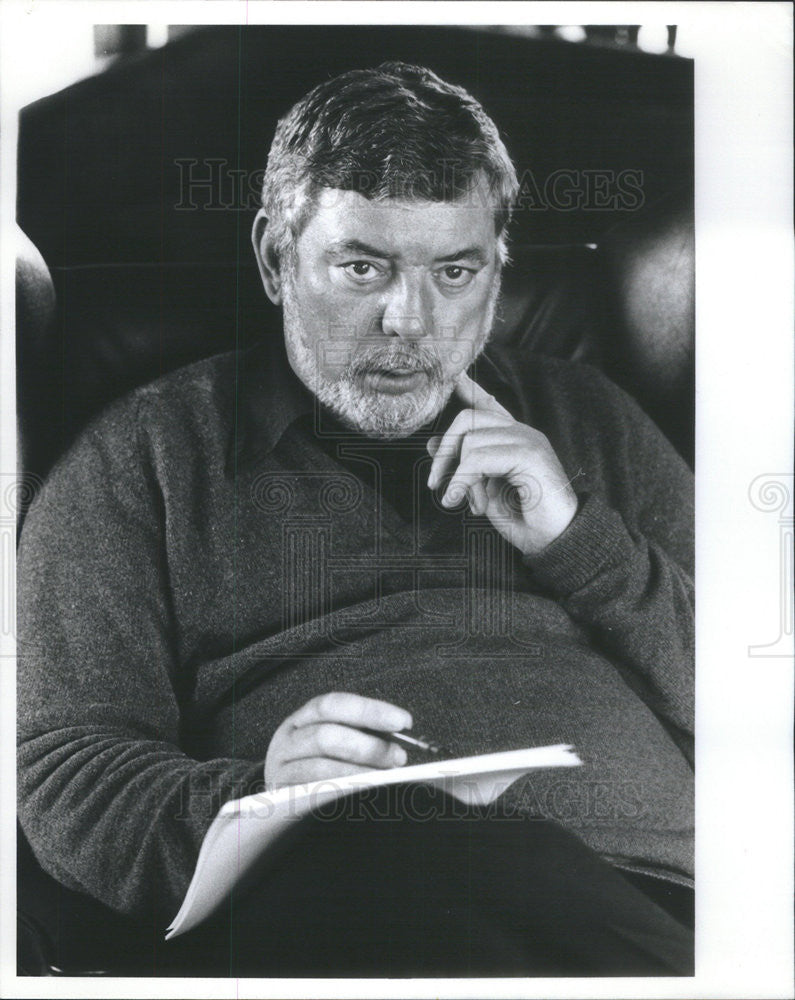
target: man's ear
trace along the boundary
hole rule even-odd
[[[255,255],[265,291],[271,301],[276,305],[280,305],[282,301],[282,282],[279,258],[275,245],[268,231],[268,220],[263,209],[260,208],[254,221],[252,232],[252,241]]]

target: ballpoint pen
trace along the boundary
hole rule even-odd
[[[399,743],[412,748],[434,754],[442,752],[444,748],[439,744],[424,738],[417,738],[402,732],[392,732],[375,730],[363,727],[359,727],[361,731],[385,740]]]

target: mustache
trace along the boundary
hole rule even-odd
[[[369,373],[401,369],[409,371],[423,371],[431,377],[441,376],[441,363],[436,352],[421,344],[410,346],[402,344],[395,345],[373,346],[360,354],[350,362],[346,369],[346,374],[353,378]]]

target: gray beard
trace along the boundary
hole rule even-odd
[[[397,439],[407,437],[432,420],[443,410],[454,391],[456,376],[445,379],[438,353],[456,342],[445,340],[436,347],[432,341],[404,341],[394,337],[385,341],[359,342],[355,354],[334,381],[324,374],[319,363],[319,353],[323,348],[322,344],[310,345],[288,279],[283,287],[285,341],[291,366],[304,384],[341,423],[366,436],[381,439]],[[413,392],[391,395],[367,389],[363,381],[364,374],[395,367],[423,371],[426,377],[423,385]],[[485,333],[473,353],[471,361],[480,354],[488,339],[496,296],[495,288]]]
[[[326,407],[345,425],[369,437],[387,439],[407,437],[434,418],[444,408],[454,389],[453,380],[444,381],[437,355],[425,346],[410,347],[406,344],[375,346],[360,353],[345,367],[337,380],[331,382],[319,369],[315,353],[301,340],[289,349],[293,363],[298,363],[298,374],[322,404]],[[362,380],[367,373],[398,367],[423,371],[426,383],[415,391],[392,395],[366,389]]]

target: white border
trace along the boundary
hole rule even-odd
[[[200,996],[578,997],[789,998],[793,997],[792,864],[792,659],[751,659],[746,648],[775,638],[781,613],[777,521],[749,504],[748,488],[756,476],[792,470],[793,272],[792,219],[792,12],[787,3],[346,3],[249,2],[234,0],[119,2],[93,0],[1,0],[3,110],[0,205],[2,434],[0,441],[0,472],[14,471],[13,249],[9,227],[13,214],[15,124],[8,111],[13,95],[13,38],[21,18],[38,20],[44,31],[57,31],[62,17],[96,23],[484,23],[488,24],[675,23],[712,40],[696,61],[698,433],[697,438],[698,558],[698,839],[697,976],[693,979],[597,979],[348,981],[16,979],[14,975],[13,772],[14,697],[12,659],[0,658],[0,702],[4,740],[0,766],[3,788],[0,995],[25,997]]]

